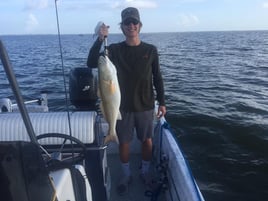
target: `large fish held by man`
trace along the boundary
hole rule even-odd
[[[104,144],[106,144],[112,141],[119,143],[118,142],[118,138],[116,132],[116,122],[121,119],[121,115],[119,110],[121,99],[121,95],[118,81],[117,76],[117,72],[115,67],[111,61],[109,60],[108,56],[104,55],[106,56],[100,56],[98,62],[98,73],[99,91],[99,95],[101,100],[100,107],[102,113],[109,126],[108,133],[104,140]]]

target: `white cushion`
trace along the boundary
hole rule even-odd
[[[68,116],[67,112],[45,112],[41,113],[31,113],[29,114],[33,127],[35,134],[38,135],[46,133],[58,133],[70,135],[68,123]],[[20,113],[0,113],[0,140],[3,141],[19,141],[17,140],[29,141],[28,135]],[[77,138],[84,143],[93,143],[94,139],[94,124],[96,116],[96,112],[89,111],[91,112],[70,112],[70,117],[72,136]],[[42,144],[61,144],[61,140],[55,138],[51,138],[42,142]]]

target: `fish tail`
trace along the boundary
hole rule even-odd
[[[116,142],[118,145],[119,141],[118,138],[116,134],[110,134],[106,136],[104,140],[104,144],[108,144],[110,142]]]

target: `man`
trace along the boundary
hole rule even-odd
[[[149,169],[152,156],[152,137],[155,99],[154,96],[154,87],[156,92],[156,98],[159,104],[158,112],[157,116],[159,117],[166,115],[166,110],[164,96],[164,87],[159,65],[159,60],[156,47],[140,40],[139,34],[142,26],[139,13],[137,9],[132,7],[128,7],[121,12],[121,16],[122,20],[120,25],[122,31],[125,36],[125,41],[115,44],[111,44],[108,48],[109,57],[117,69],[118,78],[121,94],[121,100],[120,111],[122,116],[122,120],[117,121],[117,133],[119,140],[119,151],[120,159],[122,164],[123,176],[120,181],[117,190],[119,194],[125,194],[128,190],[128,185],[132,180],[129,164],[129,148],[133,135],[134,127],[136,130],[137,136],[141,143],[142,158],[141,175],[142,180],[146,184],[150,183]],[[104,39],[108,34],[108,26],[103,24],[98,33],[98,38],[90,50],[87,63],[88,67],[96,67],[99,54]]]

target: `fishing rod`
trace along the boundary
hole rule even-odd
[[[63,77],[64,86],[65,96],[65,104],[67,113],[68,123],[69,131],[69,135],[72,136],[72,131],[71,127],[70,114],[68,103],[67,89],[66,82],[64,66],[63,57],[62,47],[61,36],[59,22],[58,10],[57,5],[57,1],[59,0],[55,0],[55,5],[56,15],[57,25],[58,37],[60,53],[61,62],[61,66]]]
[[[108,40],[106,35],[104,38],[104,52],[105,56],[108,56]]]
[[[104,55],[107,56],[108,56],[108,36],[106,36],[108,35],[104,36]],[[105,22],[99,21],[96,26],[95,29],[95,34],[93,35],[98,35],[98,34],[100,30],[101,26],[105,25],[106,26],[104,23]],[[108,26],[107,26],[108,28],[110,27]]]
[[[10,84],[11,86],[15,97],[23,120],[28,134],[31,141],[39,146],[40,146],[38,142],[37,141],[36,137],[30,118],[28,113],[19,87],[13,70],[12,66],[10,62],[9,57],[5,48],[1,40],[0,41],[0,55],[2,63]]]

